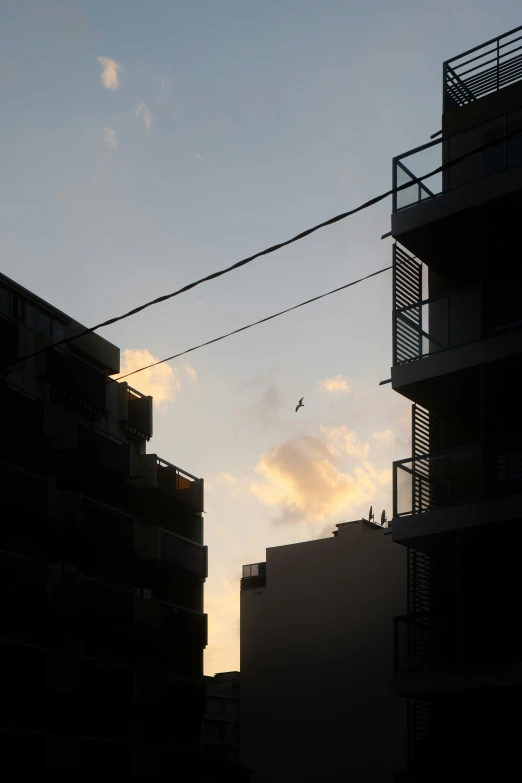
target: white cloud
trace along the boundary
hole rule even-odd
[[[345,424],[340,426],[332,428],[328,428],[320,426],[321,431],[325,437],[329,447],[333,455],[338,456],[343,452],[357,459],[363,459],[367,457],[370,447],[369,443],[363,443],[354,431],[348,430]]]
[[[136,115],[141,117],[145,128],[148,132],[150,130],[152,121],[152,117],[149,110],[144,102],[140,101],[136,108]]]
[[[348,431],[342,426],[331,430],[322,429],[322,437],[306,436],[294,437],[275,447],[260,457],[256,469],[263,481],[251,483],[249,489],[259,501],[268,506],[280,507],[277,522],[297,522],[306,520],[315,523],[323,523],[340,515],[351,513],[363,504],[374,502],[375,496],[382,492],[379,487],[390,483],[390,471],[378,471],[366,460],[346,473],[338,466],[339,448],[351,456],[364,457],[368,449],[355,434]]]
[[[119,74],[121,67],[115,60],[105,57],[98,57],[98,62],[103,66],[103,70],[100,76],[102,83],[106,89],[118,89],[121,83],[120,81]]]
[[[333,394],[337,394],[350,393],[351,389],[346,378],[345,379],[342,375],[338,375],[333,378],[328,378],[320,382],[320,385],[323,390]]]
[[[115,130],[111,128],[104,127],[104,139],[113,149],[117,149],[117,135]]]
[[[184,365],[184,369],[187,374],[193,381],[197,381],[198,379],[197,373],[195,369],[187,363]]]
[[[143,394],[152,396],[155,404],[159,411],[164,411],[168,404],[174,401],[180,390],[180,385],[178,371],[170,367],[166,362],[141,372],[125,380]],[[120,375],[115,377],[116,378],[155,362],[160,359],[154,356],[146,349],[126,349],[121,356],[121,368]]]

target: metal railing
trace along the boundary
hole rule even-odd
[[[395,365],[414,360],[456,347],[477,341],[481,338],[481,292],[479,284],[475,284],[438,297],[428,299],[396,309],[394,313],[393,353]]]
[[[203,480],[196,477],[178,468],[172,464],[160,458],[157,458],[157,485],[159,490],[179,499],[200,510],[203,508]]]
[[[485,615],[481,608],[449,613],[420,612],[394,617],[394,670],[395,674],[404,673],[425,672],[492,663],[519,659],[522,653],[522,615],[508,610],[500,610],[493,615],[489,612]]]
[[[483,451],[480,443],[459,448],[436,452],[409,459],[397,461],[393,464],[394,517],[417,514],[463,503],[480,500],[482,495]]]
[[[514,110],[500,115],[467,129],[420,146],[393,159],[393,213],[436,197],[448,191],[478,180],[509,167],[522,163],[522,106]],[[446,164],[447,168],[419,182],[420,178]],[[398,187],[407,185],[411,183],[398,192]],[[489,144],[488,149],[480,149]],[[450,165],[452,160],[456,161],[454,165]],[[481,151],[471,154],[476,149]]]
[[[467,104],[522,79],[522,25],[502,35],[488,41],[444,62],[443,67],[443,111]]]
[[[417,456],[393,462],[393,473],[394,517],[407,516],[472,502],[522,493],[522,448],[518,442],[496,443],[488,441],[485,446],[479,443]]]

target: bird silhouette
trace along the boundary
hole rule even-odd
[[[300,407],[304,407],[304,405],[303,401],[304,397],[300,399],[299,403],[296,407],[295,411],[297,412],[298,411]]]

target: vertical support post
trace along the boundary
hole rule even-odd
[[[497,64],[497,72],[496,76],[497,76],[496,80],[497,86],[497,92],[500,88],[500,39],[497,39],[497,52],[496,56]]]

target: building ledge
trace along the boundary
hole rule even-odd
[[[392,538],[393,542],[410,542],[414,539],[437,534],[483,525],[512,520],[520,518],[522,505],[522,494],[514,494],[485,501],[481,501],[429,511],[421,514],[416,514],[393,518]]]
[[[488,687],[496,687],[522,685],[522,662],[498,664],[448,671],[408,673],[401,673],[395,674],[392,681],[393,691],[395,695],[400,697],[421,695],[436,692],[447,692]]]

